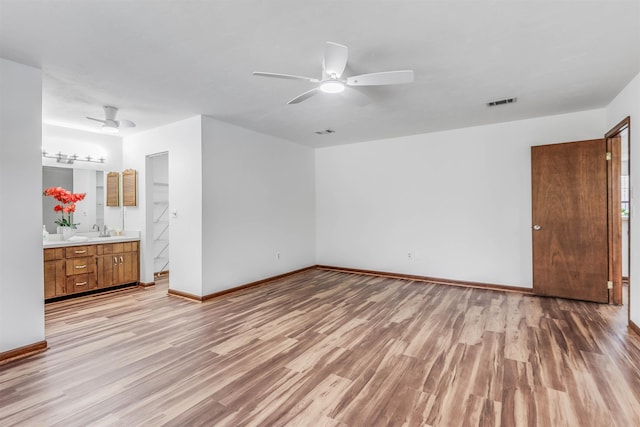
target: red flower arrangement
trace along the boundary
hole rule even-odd
[[[60,203],[54,207],[54,212],[62,212],[61,219],[55,221],[58,226],[75,228],[80,223],[72,223],[72,215],[76,208],[76,203],[83,200],[87,193],[73,193],[60,187],[52,187],[44,190],[43,195],[53,197]]]

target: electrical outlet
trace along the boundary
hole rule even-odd
[[[281,256],[280,252],[276,252],[276,259],[279,260],[280,260]]]
[[[412,252],[408,252],[407,255],[409,261],[412,261],[414,258],[414,254]]]

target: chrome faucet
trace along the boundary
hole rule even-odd
[[[99,225],[95,224],[92,226],[92,230],[98,230],[96,231],[100,232],[100,228]]]
[[[110,237],[110,233],[106,225],[106,223],[103,227],[103,231],[100,233],[99,237]]]

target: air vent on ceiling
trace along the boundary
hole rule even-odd
[[[320,135],[335,133],[335,130],[329,129],[324,129],[326,130],[316,131],[313,133]]]
[[[512,98],[508,98],[489,102],[486,104],[488,107],[492,107],[509,104],[514,103],[515,103],[517,99],[518,98],[514,97]]]

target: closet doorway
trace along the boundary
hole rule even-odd
[[[147,162],[148,172],[148,176],[151,182],[150,190],[151,194],[150,206],[152,226],[151,229],[154,279],[156,280],[161,278],[168,277],[170,269],[170,227],[169,196],[169,174],[168,165],[169,157],[167,152],[163,152],[148,156]]]

